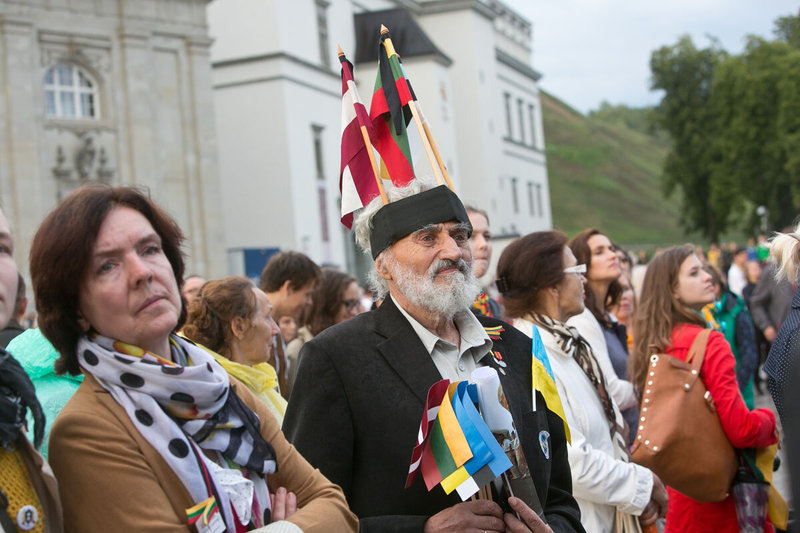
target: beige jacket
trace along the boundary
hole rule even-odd
[[[64,515],[65,530],[83,533],[116,531],[165,533],[189,531],[185,511],[194,504],[183,485],[159,454],[136,429],[124,410],[92,376],[87,375],[77,392],[64,408],[52,427],[50,439],[49,460],[58,480]],[[306,461],[285,438],[276,421],[246,387],[232,378],[233,391],[259,416],[262,435],[275,448],[279,471],[266,477],[271,493],[281,486],[297,495],[298,511],[288,519],[305,532],[333,532],[358,531],[357,517],[349,510],[341,489],[330,482]]]

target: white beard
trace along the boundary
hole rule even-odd
[[[397,287],[403,295],[413,304],[434,314],[451,319],[459,312],[467,309],[474,301],[480,291],[478,282],[472,271],[471,266],[463,258],[456,261],[440,260],[432,264],[426,273],[422,275],[417,275],[400,263],[392,261],[390,268]],[[459,270],[446,275],[445,279],[448,283],[436,282],[437,271],[455,265]]]

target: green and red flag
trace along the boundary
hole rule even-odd
[[[406,487],[410,486],[419,470],[429,491],[439,483],[448,495],[455,490],[464,501],[511,467],[511,463],[494,437],[475,406],[477,399],[476,387],[464,381],[451,384],[447,379],[434,384],[429,391],[417,443],[414,449]]]
[[[414,177],[414,173],[408,135],[406,128],[412,117],[409,104],[413,105],[414,95],[404,74],[400,59],[393,46],[388,30],[382,27],[379,48],[379,67],[370,109],[370,117],[373,123],[372,142],[381,157],[382,173],[386,179],[386,172],[395,186],[406,186]]]

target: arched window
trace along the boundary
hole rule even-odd
[[[87,73],[78,67],[68,63],[60,63],[47,70],[44,82],[46,110],[47,117],[78,119],[95,119],[99,118],[98,96],[97,85]]]

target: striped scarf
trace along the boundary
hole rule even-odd
[[[263,475],[275,472],[277,467],[274,450],[261,436],[258,417],[231,391],[229,376],[210,354],[178,336],[170,336],[172,359],[185,364],[178,364],[136,347],[95,334],[80,338],[77,349],[79,362],[84,372],[91,374],[125,411],[141,435],[157,450],[185,487],[196,504],[190,509],[201,509],[224,520],[225,531],[234,532],[236,528],[231,507],[235,508],[240,522],[245,524],[251,520],[251,511],[270,508]],[[219,459],[217,464],[206,456],[208,452]],[[249,471],[247,480],[237,470]],[[218,465],[232,463],[233,470]],[[256,522],[261,522],[261,516],[252,516]],[[255,493],[257,505],[252,505]]]

